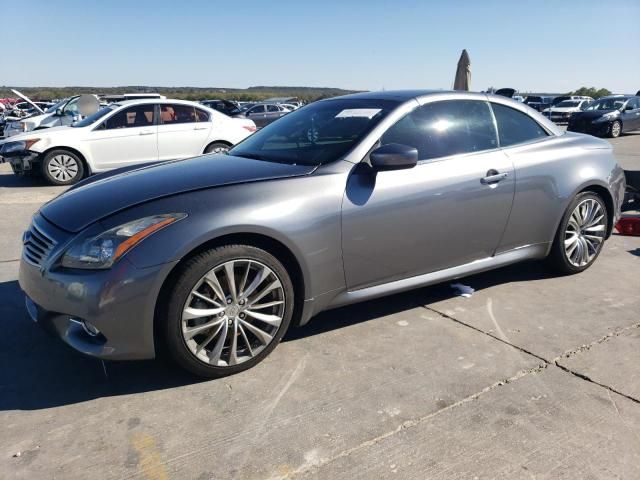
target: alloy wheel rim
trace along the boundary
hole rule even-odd
[[[228,151],[230,149],[227,147],[217,147],[213,149],[211,153],[224,153]]]
[[[59,181],[67,181],[72,179],[77,175],[79,170],[77,161],[69,155],[61,154],[53,157],[49,162],[47,166],[48,173],[54,178]]]
[[[273,270],[262,263],[251,259],[235,259],[221,264],[208,271],[193,287],[185,303],[182,314],[182,332],[184,341],[192,354],[202,362],[218,367],[227,367],[243,363],[253,358],[271,344],[284,318],[286,301],[284,289],[280,280]]]
[[[620,124],[617,122],[615,122],[612,126],[612,135],[615,137],[619,136],[621,128],[620,129]]]
[[[578,204],[573,211],[571,215],[565,231],[564,244],[566,257],[570,264],[576,267],[582,267],[591,263],[599,252],[603,244],[606,233],[605,216],[605,212],[603,206],[597,201],[593,199],[586,199]]]

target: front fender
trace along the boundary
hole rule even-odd
[[[309,176],[219,187],[190,192],[156,200],[125,210],[101,222],[106,229],[134,219],[161,213],[181,212],[188,213],[186,218],[150,236],[129,252],[126,257],[139,268],[148,268],[159,264],[180,261],[196,249],[223,236],[248,234],[262,236],[276,241],[286,247],[296,260],[304,278],[306,300],[345,286],[340,233],[341,223],[340,211],[346,175],[331,174]]]

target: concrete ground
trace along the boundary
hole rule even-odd
[[[336,479],[567,478],[640,479],[640,238],[613,235],[595,266],[580,275],[560,278],[548,275],[539,263],[521,264],[461,280],[477,290],[470,299],[459,297],[446,284],[324,313],[306,327],[290,332],[283,343],[261,364],[245,373],[215,381],[200,381],[159,362],[113,363],[105,365],[80,355],[45,334],[27,318],[17,280],[21,233],[38,207],[62,190],[14,177],[5,165],[0,166],[0,327],[0,478],[243,479],[310,478]],[[640,133],[613,141],[623,167],[640,170]]]

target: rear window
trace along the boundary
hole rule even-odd
[[[492,103],[492,107],[495,115],[498,128],[499,138],[501,147],[506,147],[519,144],[526,143],[547,137],[548,133],[534,120],[530,116],[515,109],[499,104]]]

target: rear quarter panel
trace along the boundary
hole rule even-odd
[[[512,211],[504,236],[498,249],[498,253],[531,244],[546,243],[551,244],[561,219],[569,204],[576,194],[588,187],[596,185],[607,189],[611,195],[617,215],[624,190],[624,178],[622,169],[618,166],[609,143],[588,135],[567,133],[540,142],[508,148],[504,151],[513,159],[516,175],[516,189]]]

